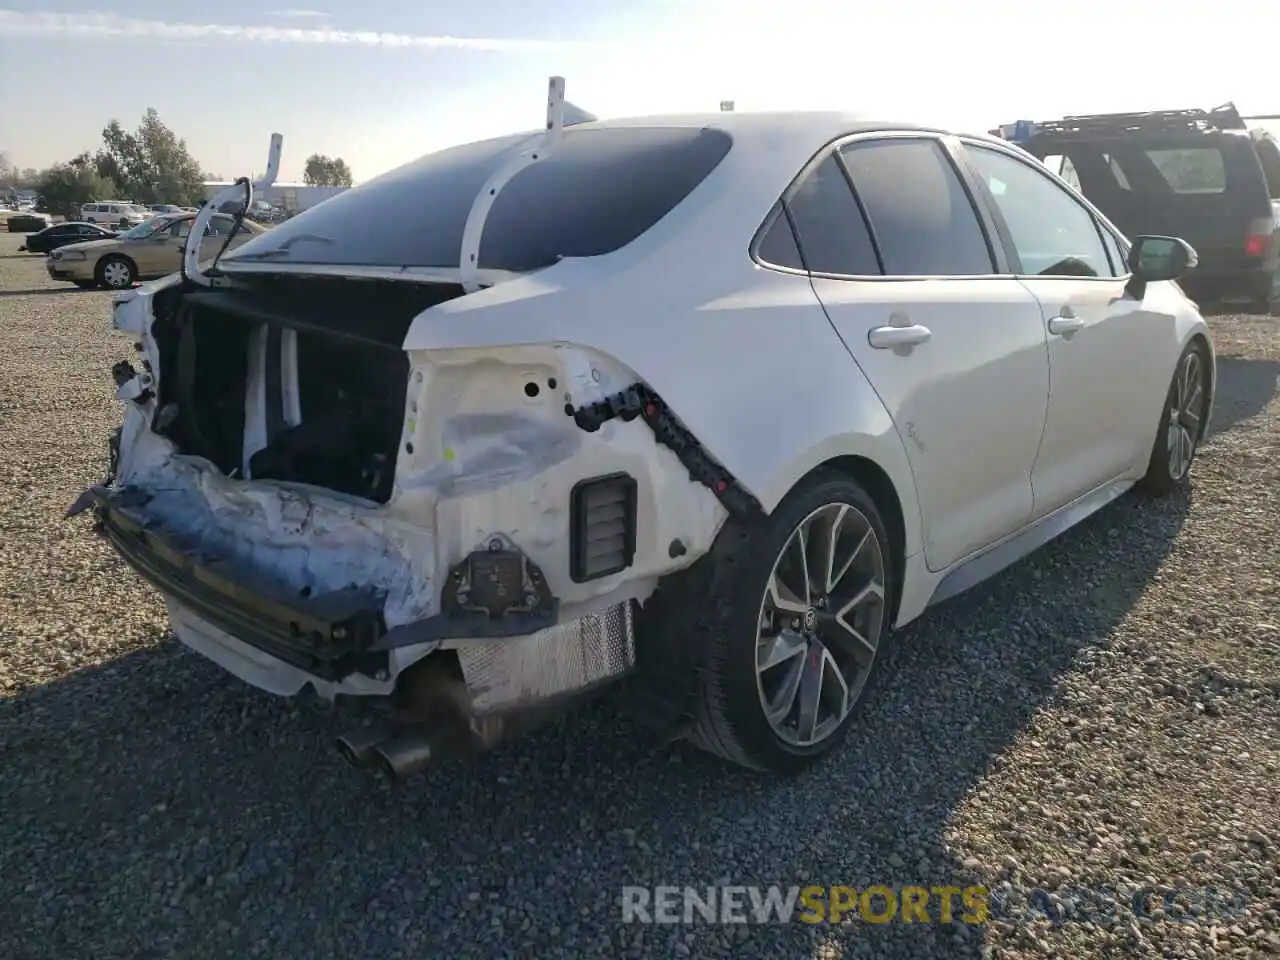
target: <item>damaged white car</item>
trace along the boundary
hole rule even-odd
[[[1195,265],[1195,252],[1177,238],[1124,239],[1095,208],[1028,156],[1000,140],[826,114],[740,114],[597,121],[571,109],[553,79],[547,130],[444,149],[325,202],[202,268],[191,249],[182,273],[122,296],[113,323],[135,340],[139,361],[114,370],[126,412],[106,480],[78,500],[125,559],[164,594],[178,638],[247,682],[272,693],[391,697],[395,721],[342,739],[347,758],[403,777],[451,745],[489,745],[525,716],[625,677],[627,701],[648,720],[749,768],[792,770],[831,750],[848,730],[893,629],[1021,557],[1138,483],[1164,494],[1185,481],[1209,417],[1215,365],[1207,325],[1172,280]]]

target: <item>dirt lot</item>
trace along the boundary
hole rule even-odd
[[[38,258],[15,253],[20,238],[0,233],[0,758],[0,958],[403,957],[1064,957],[1254,957],[1280,952],[1280,322],[1266,318],[1214,317],[1221,383],[1213,427],[1188,496],[1156,503],[1129,496],[998,579],[935,612],[902,634],[887,676],[844,754],[790,784],[758,781],[682,748],[652,745],[606,700],[472,764],[445,763],[397,792],[340,764],[329,743],[347,720],[319,705],[261,696],[184,649],[168,635],[159,598],[91,536],[86,520],[63,521],[61,511],[105,470],[105,438],[118,419],[108,368],[132,350],[108,325],[108,295],[51,285]],[[622,884],[988,885],[995,915],[987,926],[936,923],[641,926],[619,922]],[[1133,893],[1156,888],[1144,915],[1134,913]],[[1027,920],[1028,900],[1058,922]]]

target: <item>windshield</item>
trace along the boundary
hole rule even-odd
[[[713,129],[656,126],[566,130],[554,155],[519,172],[498,195],[486,221],[478,260],[480,268],[525,271],[548,266],[562,257],[591,257],[613,252],[638,238],[683,201],[725,157],[732,143],[726,133]],[[372,266],[458,267],[464,226],[477,193],[517,146],[529,139],[527,135],[483,141],[437,152],[323,201],[230,254],[222,262],[268,259],[274,262]]]
[[[165,218],[155,218],[132,228],[120,235],[121,239],[136,240],[148,238],[153,234],[168,227],[171,221]]]

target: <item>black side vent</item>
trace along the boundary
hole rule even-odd
[[[636,544],[636,519],[637,485],[636,480],[624,472],[581,481],[574,486],[570,499],[570,573],[574,582],[584,582],[610,575],[626,568],[633,562]]]

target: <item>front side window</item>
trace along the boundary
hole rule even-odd
[[[886,275],[932,277],[989,275],[994,272],[990,249],[970,199],[939,142],[917,137],[856,142],[842,148],[841,153],[870,224]]]
[[[1184,194],[1219,194],[1226,190],[1225,166],[1221,150],[1215,146],[1173,149],[1147,149],[1146,154],[1175,193]]]
[[[1105,246],[1112,265],[1112,276],[1124,276],[1128,274],[1129,270],[1126,260],[1126,255],[1117,238],[1108,230],[1104,226],[1101,230]]]
[[[1020,263],[1022,275],[1041,276],[1097,277],[1115,276],[1095,220],[1090,211],[1057,184],[1032,166],[994,149],[969,143],[967,150],[975,168],[985,184],[1009,232]]]

